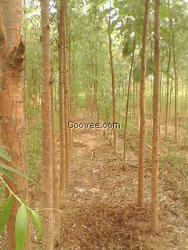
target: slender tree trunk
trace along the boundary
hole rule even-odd
[[[94,98],[95,114],[95,121],[98,122],[98,103],[97,99],[98,93],[98,52],[97,47],[96,47],[95,48],[95,58],[94,73]],[[95,47],[96,46],[97,46],[97,40],[95,43]]]
[[[65,157],[65,133],[64,116],[65,118],[64,111],[64,93],[63,82],[64,78],[63,63],[63,18],[63,12],[62,1],[59,7],[59,18],[58,22],[59,22],[58,28],[59,38],[59,104],[60,118],[59,122],[60,122],[60,167],[60,196],[61,202],[60,207],[62,206],[63,198],[65,194],[65,168],[66,164]]]
[[[142,45],[141,66],[141,73],[140,94],[140,123],[139,144],[139,158],[138,179],[138,204],[141,208],[142,207],[144,202],[144,175],[145,155],[144,149],[145,143],[145,90],[146,70],[146,56],[147,40],[148,20],[149,4],[149,0],[145,0],[145,6],[144,23],[143,28]]]
[[[185,86],[185,96],[184,100],[185,104],[185,111],[186,109],[185,117],[187,117],[187,109],[188,105],[187,101],[188,97],[188,92],[187,83]]]
[[[44,216],[44,230],[43,245],[45,249],[53,250],[53,213],[51,209],[53,208],[53,156],[52,158],[53,150],[52,125],[52,114],[51,110],[52,106],[51,93],[52,84],[51,59],[50,31],[49,5],[48,0],[41,0],[41,61],[41,71],[42,93],[42,172],[41,176],[42,180],[42,205],[44,209],[43,218]],[[46,208],[52,208],[47,210]]]
[[[131,60],[130,70],[129,73],[128,87],[127,100],[126,105],[125,122],[124,139],[124,147],[123,156],[124,162],[125,164],[127,159],[126,159],[127,143],[127,130],[128,118],[129,104],[130,92],[131,84],[133,69],[135,54],[135,50],[136,38],[134,38],[133,50]]]
[[[168,64],[167,71],[167,86],[166,93],[167,91],[166,96],[166,110],[165,125],[165,135],[167,138],[168,132],[168,122],[169,106],[169,102],[170,86],[170,74],[169,76],[170,72],[171,56],[171,49],[170,47],[169,52]]]
[[[69,153],[70,145],[70,131],[68,127],[69,115],[69,103],[70,105],[69,97],[69,72],[68,47],[68,40],[67,21],[67,0],[63,0],[62,9],[63,18],[62,16],[63,22],[63,37],[62,35],[63,41],[63,77],[64,97],[64,112],[65,118],[64,116],[65,136],[65,159],[66,163],[65,176],[65,182],[66,186],[68,186],[70,182],[70,151]]]
[[[162,104],[164,94],[165,90],[164,92],[164,86],[163,88],[164,84],[162,86],[163,80],[163,76],[161,72],[160,81],[160,98],[159,96],[160,100],[159,108],[160,106],[159,119],[159,137],[161,133],[160,123],[161,123],[162,112],[162,108],[163,102]]]
[[[172,101],[173,87],[173,80],[171,80],[170,83],[170,90],[169,103],[169,119],[170,125],[172,122],[171,113],[172,105]]]
[[[117,123],[116,122],[116,106],[115,89],[115,80],[114,65],[112,49],[112,45],[111,30],[111,22],[110,17],[109,15],[108,24],[108,33],[109,47],[110,63],[111,72],[112,86],[112,116],[113,124]],[[116,151],[117,141],[117,133],[115,127],[113,130],[113,146],[115,151]]]
[[[68,129],[68,124],[70,113],[70,101],[69,70],[69,49],[68,42],[67,9],[67,0],[62,0],[60,5],[59,16],[59,66],[60,88],[60,131],[60,144],[61,148],[60,159],[60,169],[61,173],[60,173],[62,185],[61,183],[60,186],[62,188],[61,197],[61,201],[63,201],[64,194],[65,192],[65,188],[69,185],[70,181],[70,174],[71,152],[70,154],[71,146],[71,135],[69,127]]]
[[[178,141],[178,79],[177,70],[176,55],[175,40],[174,33],[172,30],[172,39],[173,55],[173,64],[174,68],[175,84],[175,143],[179,142]]]
[[[96,118],[97,116],[97,85],[96,76],[95,63],[95,59],[93,51],[93,44],[90,44],[91,61],[91,65],[92,77],[92,98],[91,109],[94,121],[97,122]]]
[[[136,100],[137,102],[136,97],[137,99],[136,92],[136,84],[133,79],[133,116],[135,120],[136,116]],[[134,69],[134,64],[133,67]]]
[[[160,0],[155,0],[155,11],[154,32],[154,76],[153,97],[153,132],[152,153],[152,202],[151,221],[151,225],[152,231],[156,233],[158,230],[158,180],[159,152],[159,126],[160,94]]]
[[[51,97],[52,105],[51,109],[52,121],[52,138],[53,152],[52,156],[53,160],[52,159],[53,165],[53,199],[54,217],[54,245],[57,245],[59,241],[60,223],[60,216],[59,212],[57,212],[60,207],[60,192],[59,194],[60,188],[60,171],[59,166],[57,162],[57,143],[55,129],[55,111],[53,93],[53,86],[51,89]]]
[[[138,83],[136,85],[136,94],[137,98],[136,107],[136,111],[137,117],[136,118],[138,126],[139,128],[140,121],[139,108],[140,108],[139,105],[139,87],[140,87]]]
[[[71,24],[69,16],[70,14],[70,9],[67,3],[67,33],[66,31],[67,37],[67,55],[68,61],[67,65],[68,69],[68,102],[69,106],[68,111],[68,117],[69,121],[72,120],[72,96],[71,89],[72,91],[71,82],[71,38],[70,34]],[[73,136],[72,129],[68,128],[69,130],[69,166],[70,164],[69,168],[71,168],[72,159],[73,143]]]
[[[12,158],[12,167],[16,167],[24,172],[26,171],[25,148],[25,138],[24,131],[25,127],[23,93],[24,82],[23,79],[23,72],[24,64],[23,66],[25,48],[21,36],[22,14],[22,0],[8,0],[0,2],[0,82],[1,86],[0,93],[0,98],[1,102],[0,109],[1,143],[7,148],[9,154]],[[15,200],[9,219],[7,229],[7,250],[11,250],[16,249],[15,244],[15,221],[18,208],[17,202]],[[21,177],[15,176],[16,181],[20,185],[16,185],[8,179],[6,180],[11,189],[23,199],[27,200],[27,193],[28,191],[27,184]]]

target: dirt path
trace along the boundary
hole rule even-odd
[[[160,194],[160,214],[161,230],[159,235],[153,236],[150,231],[150,172],[149,165],[146,174],[146,205],[144,209],[139,209],[136,205],[137,183],[137,158],[134,151],[128,152],[128,166],[124,167],[121,160],[120,151],[115,155],[108,141],[102,135],[100,131],[90,130],[77,130],[74,134],[74,159],[72,169],[72,182],[67,195],[62,220],[62,243],[60,249],[85,249],[89,250],[98,249],[153,249],[160,250],[164,249],[168,250],[177,249],[181,250],[188,249],[188,225],[184,212],[184,208],[174,184],[168,182],[173,180],[173,175],[168,176],[168,172],[162,171],[159,184]],[[123,144],[119,138],[119,145]]]

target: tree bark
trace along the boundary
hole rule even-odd
[[[145,143],[145,90],[146,70],[146,57],[147,39],[148,21],[149,1],[150,0],[145,0],[145,6],[144,23],[143,27],[142,44],[141,65],[141,73],[140,94],[140,123],[139,144],[139,158],[138,179],[138,205],[143,208],[144,198],[144,177],[145,157],[145,153],[144,149]]]
[[[111,28],[111,22],[110,17],[109,15],[108,24],[108,33],[109,47],[110,63],[111,74],[112,86],[112,120],[114,125],[116,122],[116,106],[115,89],[115,80],[114,65],[112,49],[112,45]],[[115,151],[116,151],[117,141],[117,133],[115,127],[113,130],[113,146]]]
[[[136,38],[135,36],[133,46],[133,50],[131,60],[130,70],[129,73],[128,87],[127,100],[126,105],[125,122],[124,139],[124,147],[123,156],[124,162],[125,164],[127,159],[126,159],[127,143],[127,132],[128,116],[129,106],[130,92],[131,84],[133,69],[135,54],[135,50]]]
[[[59,56],[59,107],[60,117],[59,121],[60,133],[60,197],[61,201],[63,201],[63,198],[65,194],[65,164],[66,166],[65,157],[65,135],[64,116],[65,118],[64,111],[64,97],[63,80],[64,76],[63,69],[63,14],[62,3],[60,3],[59,7],[58,26],[58,31],[59,39],[58,37],[59,42],[58,47],[59,45],[59,52],[58,50]],[[62,202],[61,202],[60,206],[62,206]]]
[[[69,127],[68,129],[68,124],[70,113],[70,93],[69,78],[70,80],[69,73],[69,49],[68,40],[67,9],[67,0],[62,0],[60,4],[59,11],[59,62],[60,92],[60,130],[60,143],[61,147],[60,160],[60,172],[61,180],[62,184],[60,184],[61,188],[62,186],[61,197],[62,202],[65,192],[65,188],[69,186],[70,180],[70,172],[71,154],[70,149],[71,151],[71,135]]]
[[[160,0],[155,0],[155,11],[154,32],[154,76],[153,97],[153,129],[152,150],[152,201],[151,222],[151,227],[153,232],[158,232],[158,181],[159,153],[159,126],[160,94]]]
[[[53,93],[53,87],[51,90],[51,97],[52,105],[51,109],[52,117],[52,143],[53,147],[52,148],[53,152],[52,156],[53,160],[52,159],[53,165],[53,202],[54,214],[53,212],[54,220],[54,245],[57,245],[59,242],[59,237],[60,225],[59,227],[60,221],[60,216],[59,212],[57,212],[60,206],[60,172],[59,165],[57,161],[57,143],[55,129],[54,113],[55,111]]]
[[[41,175],[42,181],[42,206],[44,210],[43,214],[44,220],[43,222],[44,228],[43,247],[50,250],[53,249],[53,214],[52,210],[53,206],[53,156],[52,158],[53,150],[52,125],[52,102],[51,95],[52,87],[51,56],[50,31],[49,3],[49,0],[41,0],[41,71],[42,93],[42,171]],[[50,209],[45,209],[49,207]]]
[[[167,90],[166,97],[166,110],[165,125],[165,135],[167,138],[168,134],[168,124],[169,116],[168,118],[169,110],[169,103],[170,87],[170,74],[169,76],[170,72],[171,56],[171,49],[170,47],[169,52],[168,64],[167,71],[167,87],[166,92]]]
[[[23,80],[23,67],[25,47],[23,43],[21,34],[22,18],[22,0],[8,0],[0,2],[0,82],[1,87],[0,92],[0,98],[1,102],[0,109],[0,122],[1,142],[7,149],[12,158],[12,167],[18,168],[24,172],[26,171],[25,148],[25,126],[23,94],[24,81]],[[18,204],[15,200],[9,219],[7,229],[7,250],[11,250],[16,249],[15,244],[15,221],[18,208]],[[19,195],[22,199],[27,200],[27,195],[28,189],[26,181],[16,175],[15,178],[19,185],[16,185],[8,179],[6,180],[9,186],[14,192],[15,194]]]
[[[175,86],[175,109],[174,113],[175,121],[175,143],[179,142],[178,141],[178,83],[177,66],[176,57],[176,53],[175,40],[174,33],[172,30],[172,40],[173,56],[173,64],[174,68]]]

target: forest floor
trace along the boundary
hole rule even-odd
[[[67,191],[65,202],[62,213],[61,243],[54,249],[61,250],[152,250],[188,250],[188,142],[187,130],[179,127],[179,140],[178,145],[174,144],[173,133],[174,128],[169,128],[169,136],[167,141],[164,134],[164,129],[161,125],[161,138],[160,145],[161,153],[160,157],[159,192],[159,204],[160,208],[159,212],[160,232],[156,235],[152,234],[150,227],[151,193],[151,133],[146,148],[145,197],[145,206],[141,210],[137,205],[138,140],[137,136],[129,135],[128,140],[127,164],[125,166],[122,160],[123,144],[122,136],[118,135],[117,154],[113,152],[110,136],[104,137],[102,131],[95,129],[74,130],[73,149],[73,162],[71,168],[71,184]],[[39,186],[31,185],[30,190],[30,205],[34,208],[40,207],[40,191]],[[37,240],[33,233],[31,237],[32,246],[32,250],[41,250],[41,244]],[[6,250],[6,242],[4,237],[0,237],[0,249]],[[32,171],[37,177],[40,163]],[[85,117],[77,119],[78,122],[85,122]],[[147,121],[147,127],[151,126],[150,121]],[[35,158],[38,154],[34,151]]]
[[[139,249],[170,250],[174,249],[183,250],[188,249],[188,194],[187,186],[188,176],[171,166],[170,162],[165,158],[160,165],[159,186],[159,201],[160,209],[159,213],[160,225],[160,233],[154,236],[150,230],[151,170],[151,151],[150,146],[146,148],[147,165],[145,175],[145,206],[142,210],[136,205],[137,197],[137,169],[138,141],[134,138],[129,137],[128,142],[127,166],[124,165],[122,159],[122,150],[123,140],[118,136],[118,146],[116,155],[113,151],[108,138],[104,138],[101,131],[92,129],[74,130],[74,142],[73,163],[71,173],[71,184],[67,193],[65,201],[65,205],[62,215],[62,224],[60,249],[73,249],[90,250],[99,249],[104,250],[111,249],[118,250]],[[165,146],[163,151],[163,141],[161,144],[163,155],[165,152]]]

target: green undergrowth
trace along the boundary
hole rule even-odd
[[[39,180],[40,174],[40,167],[39,167],[41,160],[41,156],[42,142],[41,137],[42,139],[42,125],[40,117],[39,119],[35,120],[31,127],[28,128],[28,132],[26,137],[27,153],[27,163],[29,174],[34,180]]]

